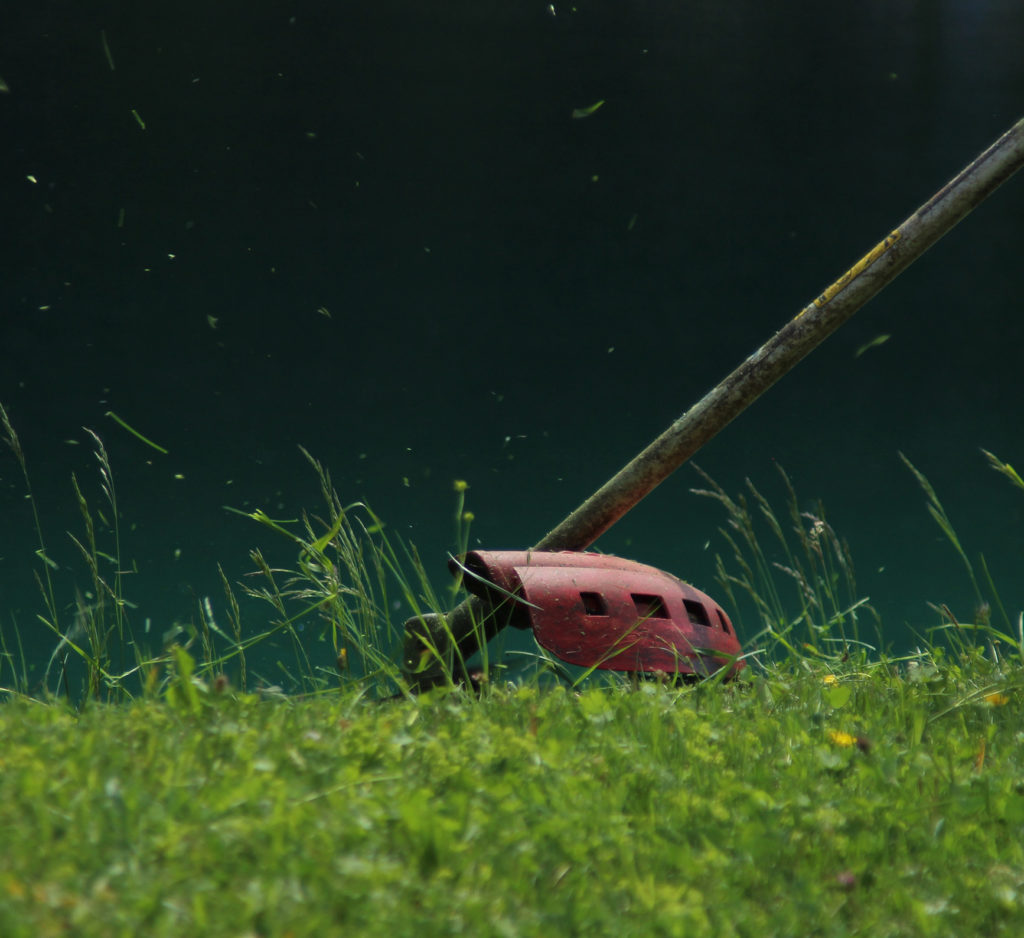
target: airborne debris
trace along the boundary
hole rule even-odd
[[[152,448],[166,455],[169,451],[163,447],[153,442],[131,426],[115,413],[111,411],[107,411],[105,415],[113,420],[123,428],[142,442]]]
[[[885,343],[891,338],[891,334],[879,334],[869,341],[858,347],[853,356],[855,360],[870,349]]]
[[[109,46],[105,30],[101,30],[100,33],[102,48],[110,69],[111,71],[115,71],[115,66]]]
[[[579,108],[574,108],[571,115],[573,119],[582,119],[590,116],[593,114],[605,104],[605,100],[602,99],[587,107]]]

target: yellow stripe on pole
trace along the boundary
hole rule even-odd
[[[821,308],[852,281],[871,266],[889,250],[901,237],[900,229],[895,229],[884,240],[879,243],[819,296],[813,302],[816,307]],[[803,309],[799,315],[803,315]]]

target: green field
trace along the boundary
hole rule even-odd
[[[730,686],[563,689],[493,687],[479,698],[446,688],[417,699],[378,703],[342,693],[310,699],[274,699],[199,686],[195,712],[185,701],[150,700],[73,712],[63,705],[15,701],[0,707],[0,830],[0,933],[7,937],[61,935],[660,935],[1013,935],[1024,927],[1024,741],[1019,660],[1004,667],[970,654],[961,661],[921,659],[912,667],[835,668],[799,662]]]
[[[412,609],[444,609],[460,597],[434,595],[413,550],[388,540],[376,516],[361,506],[341,506],[321,465],[324,510],[291,525],[254,510],[249,516],[291,551],[291,569],[272,567],[258,550],[246,586],[223,582],[228,620],[217,624],[208,603],[160,639],[133,631],[121,587],[119,514],[111,466],[96,436],[104,504],[94,507],[76,485],[85,533],[77,541],[91,584],[69,615],[59,602],[39,522],[39,626],[50,630],[56,648],[48,663],[26,662],[18,623],[0,633],[0,936],[26,936],[581,935],[592,936],[1018,935],[1024,931],[1024,616],[1006,612],[982,562],[970,562],[928,481],[914,469],[933,517],[961,559],[978,601],[970,622],[937,605],[935,627],[915,653],[896,656],[880,646],[870,604],[858,595],[845,545],[819,511],[800,510],[792,488],[781,519],[753,485],[731,497],[709,480],[702,494],[720,502],[727,518],[717,578],[731,608],[747,607],[746,668],[737,681],[688,684],[571,672],[537,648],[515,672],[496,653],[478,694],[462,688],[463,661],[446,659],[447,684],[417,697],[397,666],[402,628],[387,617],[397,595]],[[247,662],[270,638],[292,647],[285,690],[251,674]],[[272,625],[251,633],[240,619],[237,589],[272,611]],[[6,435],[31,487],[17,436],[0,407]],[[993,468],[1024,490],[1014,470],[990,455]]]

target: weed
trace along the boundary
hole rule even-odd
[[[36,500],[33,492],[25,455],[18,435],[2,403],[0,403],[0,424],[4,431],[4,441],[12,451],[22,473],[27,498],[31,507],[38,547],[35,552],[42,565],[41,571],[34,572],[41,593],[46,613],[51,623],[55,624],[59,623],[58,608],[51,571],[57,569],[57,564],[49,557],[44,537]]]
[[[779,473],[785,486],[788,526],[783,525],[770,503],[748,478],[745,492],[734,498],[698,467],[697,471],[710,487],[692,490],[696,495],[712,498],[723,506],[727,516],[726,527],[719,530],[731,550],[732,571],[721,555],[716,555],[717,579],[742,625],[741,609],[751,602],[761,626],[745,643],[753,649],[764,643],[763,650],[770,660],[781,646],[786,654],[801,657],[808,654],[830,660],[849,658],[853,649],[875,650],[860,639],[861,618],[867,618],[878,631],[878,617],[866,598],[857,595],[853,563],[847,543],[840,539],[825,517],[824,507],[819,503],[814,512],[802,511],[790,480],[780,466]],[[770,548],[764,545],[759,529],[767,526]]]
[[[984,643],[993,661],[998,662],[1000,657],[999,647],[1011,649],[1018,665],[1024,663],[1024,613],[1020,614],[1014,626],[988,570],[984,555],[979,556],[980,580],[945,510],[929,480],[900,452],[900,458],[911,472],[925,493],[927,510],[954,549],[963,564],[975,596],[975,605],[971,622],[963,622],[944,604],[929,604],[940,616],[940,624],[930,631],[929,644],[935,644],[941,637],[962,658],[976,655],[979,641]],[[1024,482],[1013,468],[988,451],[982,450],[990,466],[1008,479],[1017,487],[1024,490]],[[997,611],[1000,625],[995,625],[992,621],[993,606]]]
[[[322,690],[336,683],[353,683],[376,696],[386,696],[402,687],[399,665],[402,633],[392,620],[394,610],[408,608],[413,616],[424,616],[446,608],[433,589],[416,550],[386,536],[383,522],[363,503],[343,505],[332,485],[328,471],[303,448],[302,452],[317,474],[325,507],[324,517],[303,516],[292,521],[273,519],[261,510],[240,513],[289,540],[299,553],[294,569],[272,568],[258,548],[250,555],[256,569],[243,587],[245,594],[271,605],[277,617],[269,630],[244,644],[254,644],[280,632],[290,637],[303,668],[300,680],[306,692]],[[311,664],[305,645],[308,640],[330,643],[329,660],[336,664],[335,671]],[[307,633],[306,621],[314,622]],[[461,500],[458,515],[463,516]]]
[[[161,649],[154,653],[145,648],[132,629],[129,613],[134,606],[126,597],[119,508],[112,467],[101,437],[91,431],[104,505],[94,509],[75,473],[71,480],[83,527],[82,535],[68,534],[89,572],[90,589],[76,592],[71,617],[66,619],[57,600],[53,571],[36,506],[24,451],[6,411],[0,405],[0,424],[20,467],[33,513],[41,569],[36,575],[45,611],[37,619],[58,639],[36,693],[44,698],[57,693],[78,707],[95,700],[125,701],[139,694],[182,697],[182,672],[196,685],[215,680],[229,666],[237,666],[240,691],[247,692],[249,680],[248,654],[282,636],[290,641],[295,667],[278,660],[277,667],[292,688],[313,694],[338,685],[356,684],[364,693],[384,696],[402,686],[399,667],[400,629],[392,624],[392,612],[403,607],[420,617],[445,607],[433,589],[415,549],[387,537],[382,521],[364,504],[343,506],[324,467],[302,449],[318,476],[325,506],[324,519],[304,515],[293,522],[274,519],[261,510],[241,513],[289,540],[299,552],[293,569],[272,568],[259,548],[250,551],[255,570],[242,585],[243,594],[270,604],[276,616],[267,629],[246,636],[235,590],[220,567],[229,632],[218,624],[209,597],[197,599],[195,621],[166,629]],[[30,693],[24,654],[19,673],[5,634],[0,645],[0,662],[11,668],[13,679],[9,693]],[[461,490],[456,520],[459,543],[466,541],[471,514],[464,511]],[[86,680],[80,693],[71,686],[75,662],[84,667]],[[330,643],[330,656],[322,656],[318,642]],[[317,663],[318,657],[334,664],[329,668]],[[189,653],[191,646],[198,645],[198,658]]]

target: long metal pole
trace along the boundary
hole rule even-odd
[[[587,547],[762,394],[903,271],[1024,164],[1024,122],[1023,118],[880,242],[613,477],[534,546],[538,550],[583,549]]]
[[[1024,118],[1003,135],[801,311],[796,316],[533,547],[537,550],[581,550],[586,548],[778,380],[1024,165]],[[434,615],[407,621],[403,669],[412,686],[422,688],[439,682],[444,669],[441,662],[422,666],[428,657],[423,637],[450,662],[453,654],[452,639],[463,660],[500,628],[500,623],[481,621],[484,611],[478,601],[469,599],[446,616]]]

